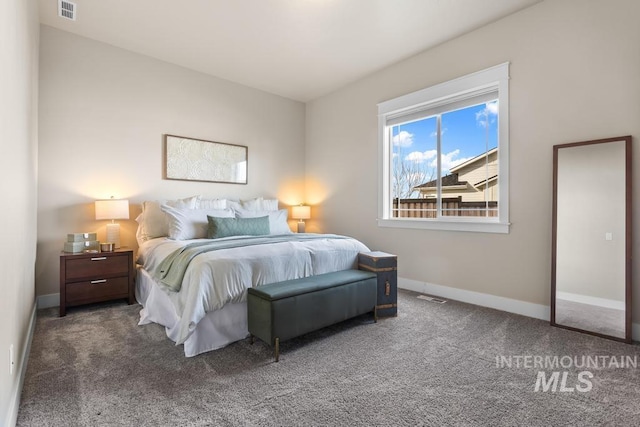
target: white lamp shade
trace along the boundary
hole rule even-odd
[[[292,217],[295,219],[309,219],[310,217],[310,206],[306,206],[300,205],[302,206],[294,206],[292,209]]]
[[[108,200],[99,200],[95,202],[95,216],[96,220],[106,220],[125,219],[129,219],[129,204],[128,200],[122,200],[110,199]]]

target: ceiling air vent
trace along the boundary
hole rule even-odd
[[[59,16],[68,19],[75,21],[77,12],[77,6],[75,3],[65,0],[58,0],[58,12]]]

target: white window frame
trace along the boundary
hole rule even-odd
[[[402,96],[378,104],[379,165],[378,212],[378,226],[385,227],[499,233],[509,233],[509,105],[509,61],[496,66]],[[498,217],[483,217],[397,218],[392,217],[390,176],[391,172],[391,144],[389,127],[404,116],[410,117],[426,110],[446,110],[449,103],[452,107],[462,100],[476,97],[488,92],[497,90],[498,96],[498,174],[499,180]]]

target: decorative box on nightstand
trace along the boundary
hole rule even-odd
[[[65,316],[67,307],[99,302],[121,299],[127,299],[129,304],[134,304],[134,274],[133,249],[118,249],[112,252],[80,253],[76,254],[63,252],[60,256],[60,316]]]
[[[358,262],[359,269],[373,272],[377,274],[378,293],[377,294],[377,316],[384,317],[397,316],[397,256],[383,252],[373,252],[359,253]]]

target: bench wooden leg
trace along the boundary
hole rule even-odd
[[[250,345],[253,345],[254,343],[254,338],[253,334],[250,334]]]
[[[279,360],[279,338],[275,338],[275,362],[277,363]]]
[[[376,305],[374,308],[374,323],[377,323],[378,320],[377,307]]]

